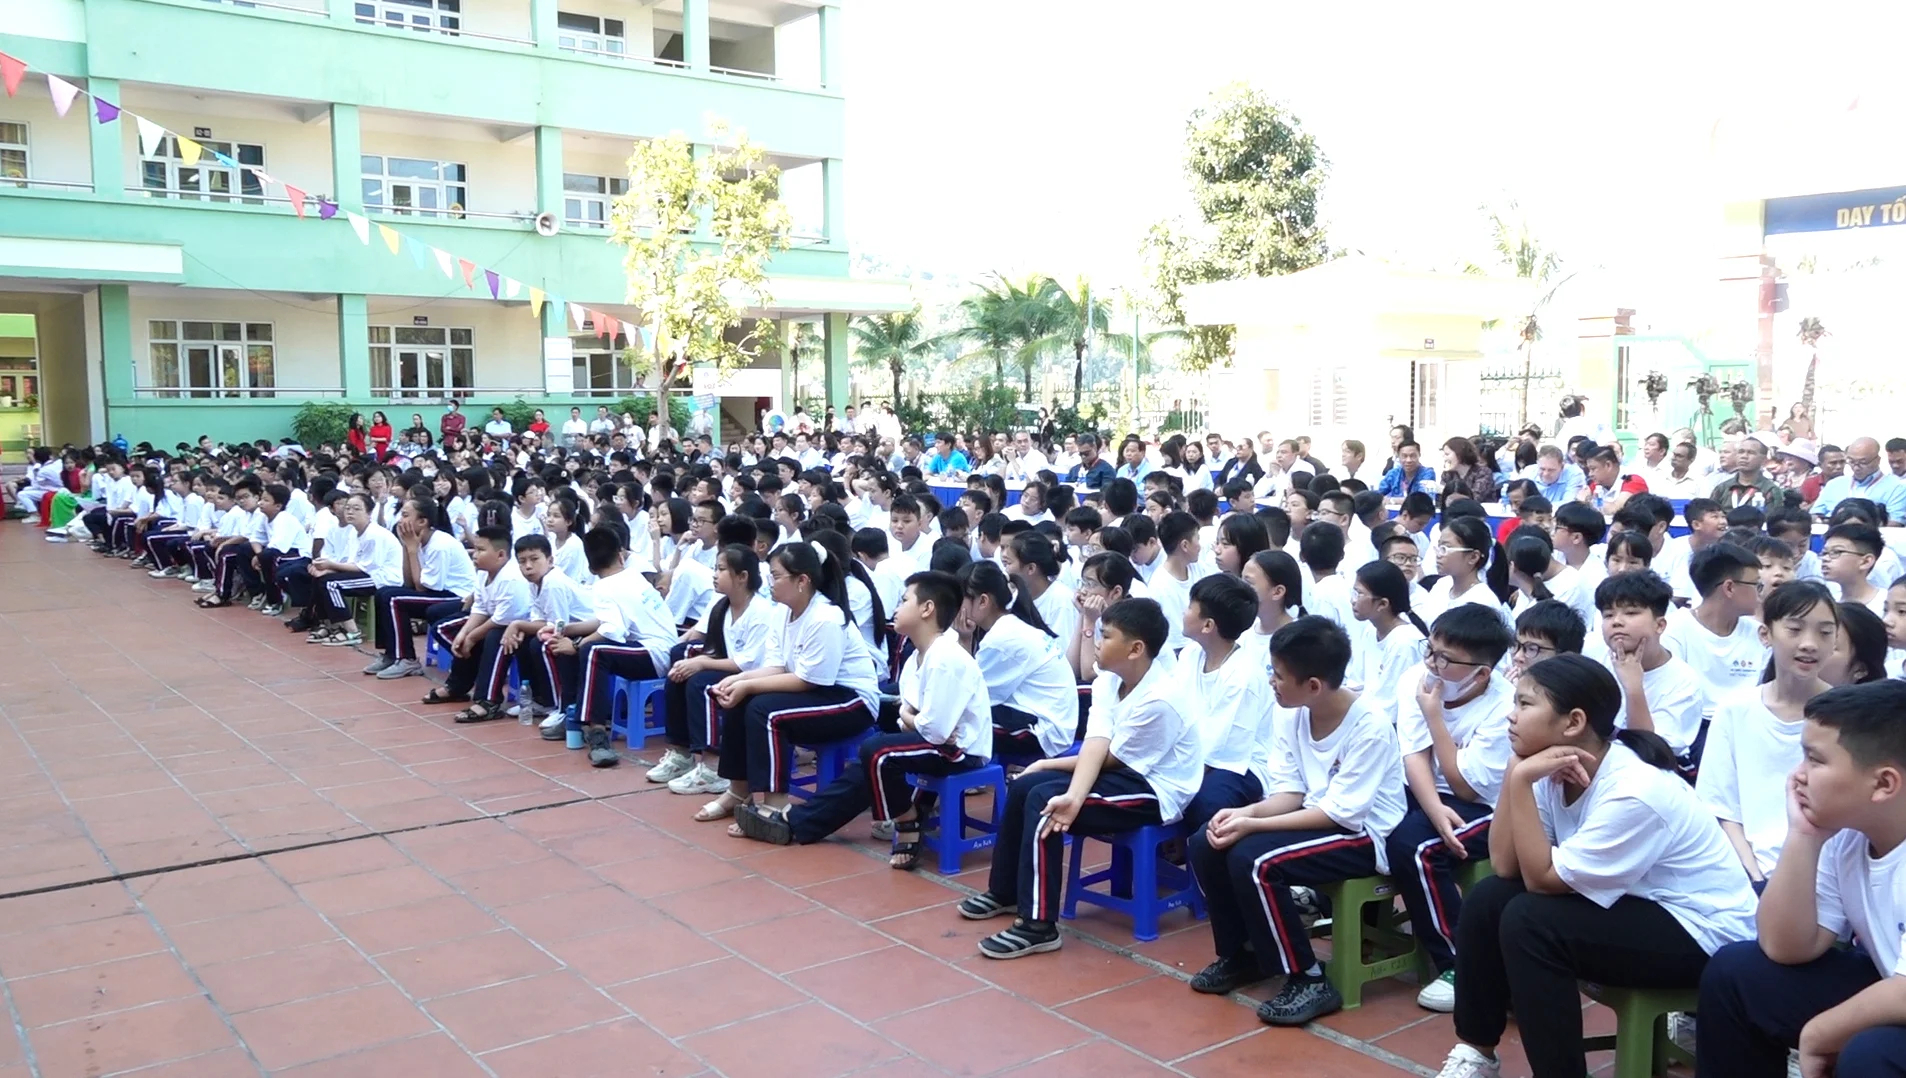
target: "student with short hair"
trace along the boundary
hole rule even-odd
[[[1493,872],[1465,896],[1456,938],[1455,1027],[1458,1039],[1439,1073],[1447,1078],[1493,1078],[1501,1072],[1495,1053],[1513,1008],[1532,1073],[1543,1078],[1585,1075],[1580,982],[1616,987],[1687,988],[1697,985],[1711,953],[1751,932],[1755,898],[1720,828],[1675,771],[1675,756],[1657,735],[1615,724],[1624,693],[1607,669],[1586,657],[1564,654],[1531,665],[1518,683],[1508,734],[1516,760],[1507,773],[1490,829],[1489,853]],[[1708,1034],[1708,1012],[1702,1006],[1701,1037]]]
[[[553,547],[546,534],[530,534],[517,539],[512,546],[515,563],[530,591],[530,608],[526,615],[509,622],[498,644],[501,663],[514,662],[527,692],[519,694],[518,702],[505,712],[528,726],[543,718],[539,734],[545,740],[563,740],[564,732],[562,675],[543,646],[541,634],[545,628],[558,630],[593,613],[592,595],[564,573],[555,561]]]
[[[1041,758],[1058,756],[1074,743],[1080,724],[1076,681],[1057,640],[1033,606],[1023,579],[1009,576],[992,562],[976,562],[962,568],[956,576],[962,588],[964,615],[973,624],[974,657],[987,690],[995,757]]]
[[[1609,572],[1605,563],[1595,549],[1605,543],[1608,537],[1608,523],[1599,511],[1578,502],[1568,502],[1556,508],[1551,536],[1554,547],[1565,563],[1582,574],[1583,589],[1589,596]],[[1593,627],[1592,620],[1585,615],[1585,621]]]
[[[282,613],[285,602],[284,583],[288,574],[308,564],[310,538],[305,526],[291,510],[292,496],[291,489],[279,483],[267,486],[261,508],[268,523],[263,543],[258,544],[246,575],[248,583],[260,591],[255,608],[265,616],[275,617]]]
[[[1694,608],[1671,610],[1662,638],[1663,647],[1693,668],[1701,679],[1704,691],[1704,721],[1711,718],[1718,703],[1759,682],[1769,654],[1758,615],[1762,596],[1769,591],[1761,583],[1759,559],[1748,550],[1726,541],[1707,548],[1692,556],[1689,573],[1701,600]]]
[[[1096,677],[1097,632],[1102,611],[1127,598],[1135,598],[1134,591],[1142,586],[1129,559],[1114,553],[1104,552],[1088,558],[1081,569],[1079,588],[1074,597],[1074,608],[1066,629],[1068,635],[1061,638],[1067,663],[1080,685],[1090,685]]]
[[[1158,660],[1167,636],[1164,613],[1153,599],[1125,599],[1107,608],[1101,616],[1097,678],[1084,742],[1078,755],[1034,762],[1009,787],[986,890],[959,903],[958,912],[969,921],[1014,915],[1013,925],[980,941],[979,952],[988,958],[1011,959],[1060,949],[1063,941],[1056,927],[1064,875],[1064,835],[1102,835],[1177,821],[1198,787],[1202,771],[1201,744],[1196,726],[1175,701],[1169,667]]]
[[[1682,768],[1691,773],[1697,769],[1707,724],[1700,718],[1707,705],[1704,684],[1692,667],[1665,649],[1661,640],[1673,595],[1665,581],[1652,572],[1614,573],[1597,588],[1596,601],[1602,617],[1602,661],[1616,677],[1623,691],[1623,702],[1615,720],[1619,727],[1656,733],[1672,748]]]
[[[640,571],[618,571],[604,577],[593,553],[590,562],[599,579],[592,589],[595,630],[577,643],[580,688],[575,709],[591,767],[616,767],[621,758],[612,747],[610,731],[614,681],[619,678],[637,682],[665,677],[670,666],[670,652],[677,640],[676,622],[664,598]],[[585,535],[586,550],[597,529]],[[627,558],[620,565],[626,570]]]
[[[1206,897],[1217,958],[1190,982],[1194,991],[1226,995],[1240,986],[1284,974],[1287,980],[1278,994],[1258,1007],[1259,1020],[1276,1025],[1300,1025],[1342,1008],[1342,997],[1325,981],[1291,890],[1293,885],[1317,886],[1389,871],[1385,841],[1405,813],[1402,765],[1394,728],[1343,682],[1351,654],[1348,635],[1331,619],[1305,615],[1279,629],[1269,644],[1273,692],[1278,705],[1294,710],[1289,726],[1280,726],[1270,756],[1266,798],[1250,806],[1220,811],[1187,844],[1187,860]]]
[[[1906,921],[1906,883],[1900,851],[1906,830],[1906,729],[1906,683],[1883,681],[1831,689],[1808,700],[1801,737],[1804,761],[1784,782],[1786,834],[1777,865],[1760,900],[1756,936],[1716,952],[1702,976],[1697,1035],[1697,1074],[1714,1078],[1773,1078],[1787,1073],[1788,1049],[1798,1049],[1801,1073],[1859,1078],[1906,1073],[1906,965],[1899,926]]]
[[[1472,603],[1448,609],[1432,626],[1425,662],[1405,675],[1398,703],[1397,733],[1412,804],[1388,838],[1390,872],[1412,921],[1414,936],[1439,975],[1425,984],[1416,999],[1420,1007],[1446,1013],[1455,1007],[1454,946],[1462,899],[1455,881],[1456,863],[1488,857],[1490,821],[1511,756],[1506,719],[1513,705],[1514,685],[1493,672],[1510,648],[1512,635],[1491,612]]]
[[[1195,518],[1188,513],[1173,512],[1159,522],[1158,529],[1164,564],[1147,582],[1151,598],[1158,602],[1168,621],[1168,632],[1165,650],[1169,658],[1183,645],[1183,618],[1188,607],[1190,588],[1210,570],[1199,562],[1200,552],[1199,529]]]
[[[1263,797],[1273,743],[1272,704],[1263,663],[1239,642],[1258,618],[1258,596],[1240,577],[1222,573],[1205,576],[1193,585],[1182,629],[1188,642],[1176,661],[1177,700],[1200,731],[1204,766],[1202,782],[1183,813],[1188,829],[1196,833],[1220,810],[1252,805]]]
[[[509,530],[500,526],[485,526],[477,531],[471,557],[477,574],[467,614],[440,621],[434,629],[449,649],[452,664],[445,684],[430,691],[422,702],[430,704],[470,701],[470,706],[457,712],[453,721],[463,724],[486,721],[502,715],[508,661],[500,647],[506,626],[529,615],[531,607],[530,589],[515,561]]]
[[[371,497],[361,491],[335,503],[346,508],[347,514],[341,534],[350,550],[337,549],[328,540],[322,558],[314,560],[310,566],[315,599],[313,621],[317,627],[306,640],[329,646],[357,646],[363,637],[351,617],[348,598],[353,595],[373,596],[378,588],[396,585],[403,580],[403,546],[389,530],[371,521]]]
[[[1760,568],[1759,585],[1763,593],[1784,583],[1797,579],[1818,579],[1802,577],[1797,571],[1801,561],[1794,550],[1787,542],[1762,534],[1746,547],[1755,555]]]
[[[1819,556],[1823,576],[1833,588],[1838,600],[1864,605],[1878,614],[1884,614],[1885,592],[1872,584],[1868,578],[1885,547],[1883,536],[1876,527],[1861,523],[1847,522],[1830,527],[1825,534]]]
[[[1510,679],[1519,679],[1530,665],[1557,654],[1582,654],[1588,633],[1579,614],[1560,601],[1546,600],[1531,605],[1517,616],[1514,657],[1508,675]]]
[[[454,538],[445,513],[432,498],[418,496],[406,499],[401,508],[395,533],[403,549],[403,583],[377,589],[374,600],[376,613],[374,641],[382,654],[362,671],[386,681],[424,673],[409,626],[412,619],[428,619],[428,611],[446,601],[466,599],[476,588],[476,571],[465,548]]]

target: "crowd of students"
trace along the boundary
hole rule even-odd
[[[1392,878],[1435,976],[1417,997],[1426,1009],[1454,1012],[1457,1035],[1443,1078],[1488,1078],[1511,1011],[1538,1078],[1584,1073],[1578,984],[1700,989],[1697,1062],[1701,1075],[1783,1074],[1792,1047],[1807,1074],[1906,1074],[1906,880],[1896,878],[1906,826],[1906,685],[1893,679],[1906,638],[1906,579],[1877,529],[1886,509],[1855,496],[1836,500],[1817,556],[1806,511],[1689,501],[1686,536],[1669,535],[1675,507],[1656,494],[1628,490],[1611,519],[1592,502],[1525,498],[1499,527],[1469,486],[1387,502],[1365,479],[1314,474],[1265,506],[1249,477],[1189,489],[1176,470],[1110,476],[1088,491],[1047,470],[1011,493],[999,474],[971,474],[955,504],[943,507],[916,464],[891,469],[872,436],[852,435],[832,468],[778,456],[640,454],[605,444],[445,462],[428,453],[392,464],[348,447],[120,456],[107,446],[74,454],[94,468],[74,533],[156,577],[188,581],[201,607],[246,605],[320,646],[376,648],[365,674],[390,680],[420,674],[417,631],[433,634],[451,657],[448,677],[422,697],[467,724],[514,717],[555,741],[579,727],[590,764],[610,767],[614,679],[662,679],[667,749],[646,778],[706,801],[693,814],[748,839],[817,843],[866,813],[891,836],[894,868],[916,867],[933,800],[908,780],[1004,762],[1013,770],[986,889],[957,905],[963,918],[1012,920],[978,944],[984,956],[1009,959],[1057,950],[1065,836],[1185,822],[1184,859],[1208,903],[1214,958],[1190,988],[1216,994],[1283,977],[1259,1017],[1298,1026],[1342,1006],[1309,943],[1320,886],[1381,873]],[[788,791],[799,750],[862,735],[858,763],[799,802]],[[1457,867],[1484,857],[1494,871],[1464,894]],[[375,628],[367,642],[350,606],[368,598]]]

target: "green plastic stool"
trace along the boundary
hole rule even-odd
[[[1326,979],[1340,993],[1346,1010],[1360,1007],[1363,986],[1368,982],[1391,977],[1413,969],[1418,958],[1415,940],[1407,931],[1407,919],[1395,908],[1395,883],[1383,875],[1348,880],[1316,889],[1330,901],[1331,920],[1312,926],[1312,938],[1328,934],[1332,944],[1330,956],[1324,964]],[[1372,945],[1373,957],[1366,962],[1363,949],[1366,940]],[[1376,905],[1375,914],[1366,919],[1365,909]]]
[[[1670,1061],[1692,1066],[1694,1057],[1670,1040],[1667,1033],[1667,1015],[1671,1012],[1692,1012],[1698,1004],[1698,991],[1694,989],[1652,989],[1600,986],[1583,983],[1582,992],[1616,1013],[1616,1034],[1583,1038],[1584,1052],[1613,1050],[1616,1056],[1614,1078],[1649,1078],[1663,1074]]]
[[[374,636],[374,602],[370,596],[350,596],[347,601],[360,632],[367,642]]]

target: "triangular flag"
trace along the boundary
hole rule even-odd
[[[251,172],[262,184],[268,187],[274,185],[279,185],[278,181],[260,167],[254,166],[245,166],[246,170]]]
[[[448,277],[454,280],[456,274],[455,261],[452,255],[441,249],[433,248],[433,253],[441,271]]]
[[[58,115],[63,118],[67,113],[79,90],[76,85],[49,73],[47,77],[48,86]]]
[[[504,297],[513,301],[518,296],[522,287],[520,282],[512,278],[503,277],[504,291]]]
[[[484,274],[488,287],[493,299],[499,298],[499,288],[500,278],[498,274],[491,270],[485,270]]]
[[[621,333],[629,347],[633,347],[637,339],[637,327],[631,322],[623,321],[621,327]]]
[[[321,220],[330,220],[338,213],[339,209],[338,204],[326,199],[320,198],[319,203],[319,212]]]
[[[285,191],[298,218],[303,220],[306,212],[305,208],[306,192],[288,184],[284,184]]]
[[[581,330],[585,328],[585,323],[588,319],[588,312],[581,305],[570,303],[567,307],[577,329]]]
[[[619,320],[607,317],[600,311],[594,312],[594,320],[600,337],[604,340],[605,344],[612,344],[614,335],[619,327]]]
[[[7,95],[12,98],[16,93],[27,69],[25,62],[4,53],[0,53],[0,81],[4,81],[4,88]]]
[[[529,290],[529,298],[533,313],[536,317],[540,318],[545,296],[542,290],[532,287]]]
[[[143,156],[151,157],[161,156],[165,131],[162,126],[141,116],[135,116]]]
[[[190,138],[180,135],[176,139],[182,164],[186,166],[195,166],[202,155],[203,149],[202,145]]]
[[[427,245],[406,236],[404,243],[418,269],[425,270],[430,269],[430,259],[427,253]]]
[[[239,163],[229,156],[214,150],[210,150],[209,153],[224,167],[231,169],[235,169],[239,168]]]
[[[103,124],[112,122],[118,118],[121,111],[119,107],[101,98],[94,96],[94,100],[97,122]]]
[[[360,244],[369,245],[369,222],[363,216],[345,210],[345,215],[349,223],[360,240]]]
[[[649,330],[645,327],[637,327],[637,335],[634,340],[639,341],[640,350],[645,352],[650,349],[653,341],[653,337]]]
[[[473,276],[476,266],[468,260],[458,258],[458,263],[466,288],[474,290]]]
[[[399,253],[402,242],[402,235],[396,231],[382,224],[378,224],[377,228],[382,239],[392,254]]]

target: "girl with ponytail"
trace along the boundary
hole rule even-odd
[[[1001,563],[1006,572],[1024,579],[1033,602],[1044,622],[1063,640],[1067,640],[1078,622],[1073,589],[1060,580],[1062,572],[1059,545],[1038,530],[1017,533],[1001,546]]]
[[[1532,1073],[1541,1076],[1579,1075],[1583,1067],[1581,980],[1606,986],[1695,989],[1711,954],[1728,941],[1754,939],[1756,899],[1745,873],[1710,811],[1676,773],[1674,754],[1657,735],[1614,725],[1624,695],[1613,674],[1594,660],[1566,653],[1531,665],[1518,684],[1508,737],[1514,756],[1490,827],[1489,852],[1493,872],[1465,895],[1457,931],[1454,1002],[1457,1036],[1442,1073],[1492,1074],[1496,1048],[1513,1008]]]
[[[1361,679],[1366,699],[1395,723],[1397,698],[1405,673],[1423,662],[1429,629],[1411,609],[1410,584],[1398,567],[1386,561],[1369,561],[1356,571],[1350,610],[1358,620],[1367,623],[1374,632],[1377,648],[1363,648],[1363,654],[1353,657],[1353,669],[1361,662]]]
[[[1276,631],[1306,613],[1302,605],[1303,575],[1295,558],[1282,550],[1273,549],[1257,552],[1244,564],[1243,579],[1253,587],[1259,597],[1259,613],[1256,623],[1240,640],[1240,646],[1250,647],[1269,670],[1269,641]]]
[[[1432,624],[1444,610],[1462,603],[1475,603],[1494,608],[1513,634],[1513,622],[1504,603],[1510,591],[1507,582],[1507,558],[1502,554],[1487,523],[1476,517],[1464,516],[1445,520],[1436,543],[1432,548],[1437,570],[1442,575],[1418,610],[1423,621]]]
[[[962,620],[972,623],[975,640],[974,655],[986,684],[994,730],[995,755],[1038,758],[1057,756],[1073,743],[1078,726],[1077,686],[1071,669],[1030,599],[1024,578],[1010,577],[991,561],[978,561],[963,567],[957,575],[963,594]]]

